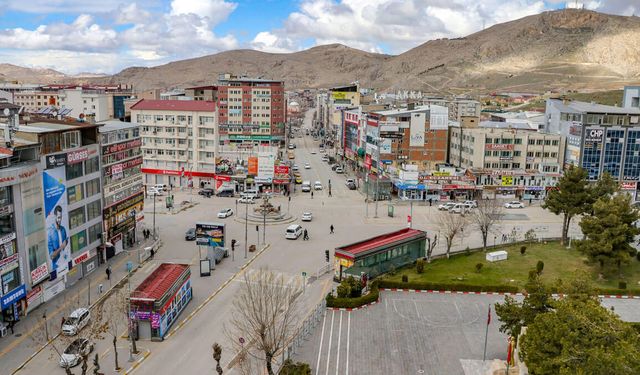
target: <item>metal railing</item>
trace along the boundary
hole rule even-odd
[[[275,364],[275,368],[277,368],[278,372],[286,360],[291,359],[297,352],[298,348],[300,348],[306,340],[313,332],[315,328],[320,322],[326,311],[326,300],[323,298],[321,302],[309,313],[289,342],[285,347],[281,354],[281,362]]]

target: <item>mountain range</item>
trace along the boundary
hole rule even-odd
[[[640,18],[610,15],[586,10],[568,9],[538,14],[493,26],[465,37],[432,40],[396,56],[365,52],[338,44],[324,45],[298,52],[283,54],[268,53],[251,50],[233,50],[153,67],[131,67],[111,76],[67,76],[54,70],[23,68],[0,63],[0,79],[45,82],[119,83],[133,84],[136,89],[187,87],[193,85],[214,84],[218,74],[224,72],[284,80],[288,89],[329,87],[357,81],[364,87],[370,87],[380,90],[410,89],[446,93],[482,93],[494,91],[539,91],[559,89],[589,90],[619,88],[623,85],[640,82]]]

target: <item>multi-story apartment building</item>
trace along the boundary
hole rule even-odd
[[[606,171],[627,188],[636,191],[636,182],[640,181],[640,108],[631,107],[625,108],[575,101],[565,101],[558,99],[548,99],[546,103],[546,115],[545,132],[565,135],[567,140],[565,163],[580,166],[588,171],[588,179],[596,180]]]
[[[218,119],[220,134],[220,142],[223,147],[220,151],[232,157],[233,151],[243,151],[249,148],[261,146],[282,146],[285,141],[286,105],[284,89],[284,85],[282,81],[242,77],[237,77],[228,74],[220,76],[217,88]]]
[[[460,121],[464,117],[480,117],[482,107],[480,102],[476,100],[461,98],[456,98],[448,102],[449,116],[449,120],[456,121]]]
[[[51,106],[56,106],[60,104],[59,99],[58,90],[53,90],[40,88],[36,90],[28,90],[16,92],[15,91],[13,100],[14,104],[24,107],[24,112],[29,113],[34,113],[44,107]]]
[[[525,124],[518,128],[517,124],[497,122],[484,122],[478,127],[450,127],[449,162],[458,168],[476,168],[510,170],[514,169],[533,170],[545,173],[558,173],[562,171],[564,165],[565,149],[565,138],[558,134],[541,133],[531,129]]]
[[[327,97],[327,115],[325,132],[329,137],[328,141],[330,147],[335,147],[338,154],[342,155],[345,147],[343,135],[345,131],[343,128],[343,110],[358,107],[361,103],[361,97],[358,83],[345,86],[335,87],[329,90]]]
[[[622,106],[625,108],[640,108],[640,86],[625,86],[623,94],[623,99]]]
[[[139,125],[117,121],[108,121],[99,128],[102,153],[103,203],[103,215],[105,239],[113,245],[113,249],[108,249],[106,256],[108,258],[132,246],[135,241],[141,226],[140,222],[144,219],[144,177],[142,171],[143,158],[142,149],[142,142]]]
[[[186,88],[185,91],[185,96],[188,97],[193,98],[193,100],[206,101],[218,101],[218,87],[213,85],[209,85],[207,86],[202,86]]]
[[[187,186],[190,177],[195,177],[202,181],[210,182],[214,178],[216,162],[216,156],[218,141],[216,103],[206,101],[160,100],[147,100],[143,99],[131,107],[133,122],[140,126],[140,135],[142,139],[143,163],[142,171],[145,175],[145,184],[165,184],[171,186]]]
[[[91,122],[102,122],[114,117],[109,112],[109,103],[111,96],[102,90],[86,89],[79,87],[68,89],[61,89],[58,94],[59,106],[62,108],[68,108],[72,110],[67,116]]]

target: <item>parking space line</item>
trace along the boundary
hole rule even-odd
[[[333,330],[333,325],[334,321],[335,311],[332,311],[331,323],[330,328],[330,333],[328,343],[328,347],[326,363],[326,368],[325,375],[328,375],[329,371],[330,359],[331,349],[331,345]]]
[[[337,347],[336,366],[336,375],[340,374],[339,373],[340,353],[341,334],[343,313],[344,312],[340,311],[340,317],[338,331],[338,340]]]
[[[351,312],[348,312],[347,327],[347,334],[346,353],[346,364],[345,375],[349,375],[349,359],[350,339],[350,324]]]
[[[416,310],[418,320],[419,319],[422,317],[420,317],[420,313],[416,302],[413,298],[412,301]]]
[[[323,317],[323,321],[321,333],[319,348],[318,353],[316,368],[316,375],[318,375],[319,371],[320,361],[322,349],[323,340],[324,336],[324,332],[326,320],[326,311]]]

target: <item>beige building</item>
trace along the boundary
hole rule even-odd
[[[489,128],[485,126],[475,127],[450,127],[449,162],[458,167],[509,170],[513,169],[532,170],[544,173],[556,173],[561,172],[564,160],[566,141],[562,135],[540,133],[532,130],[509,127],[510,123],[491,123]]]
[[[29,113],[33,113],[44,107],[52,105],[56,106],[59,105],[58,90],[46,91],[35,90],[33,91],[22,91],[14,93],[14,104],[21,106],[24,106],[24,112]]]
[[[164,184],[176,186],[187,186],[190,176],[196,186],[202,181],[213,181],[216,166],[215,161],[218,141],[216,103],[207,101],[163,100],[142,100],[131,107],[132,121],[138,124],[141,129],[143,156],[143,169],[146,184]]]

